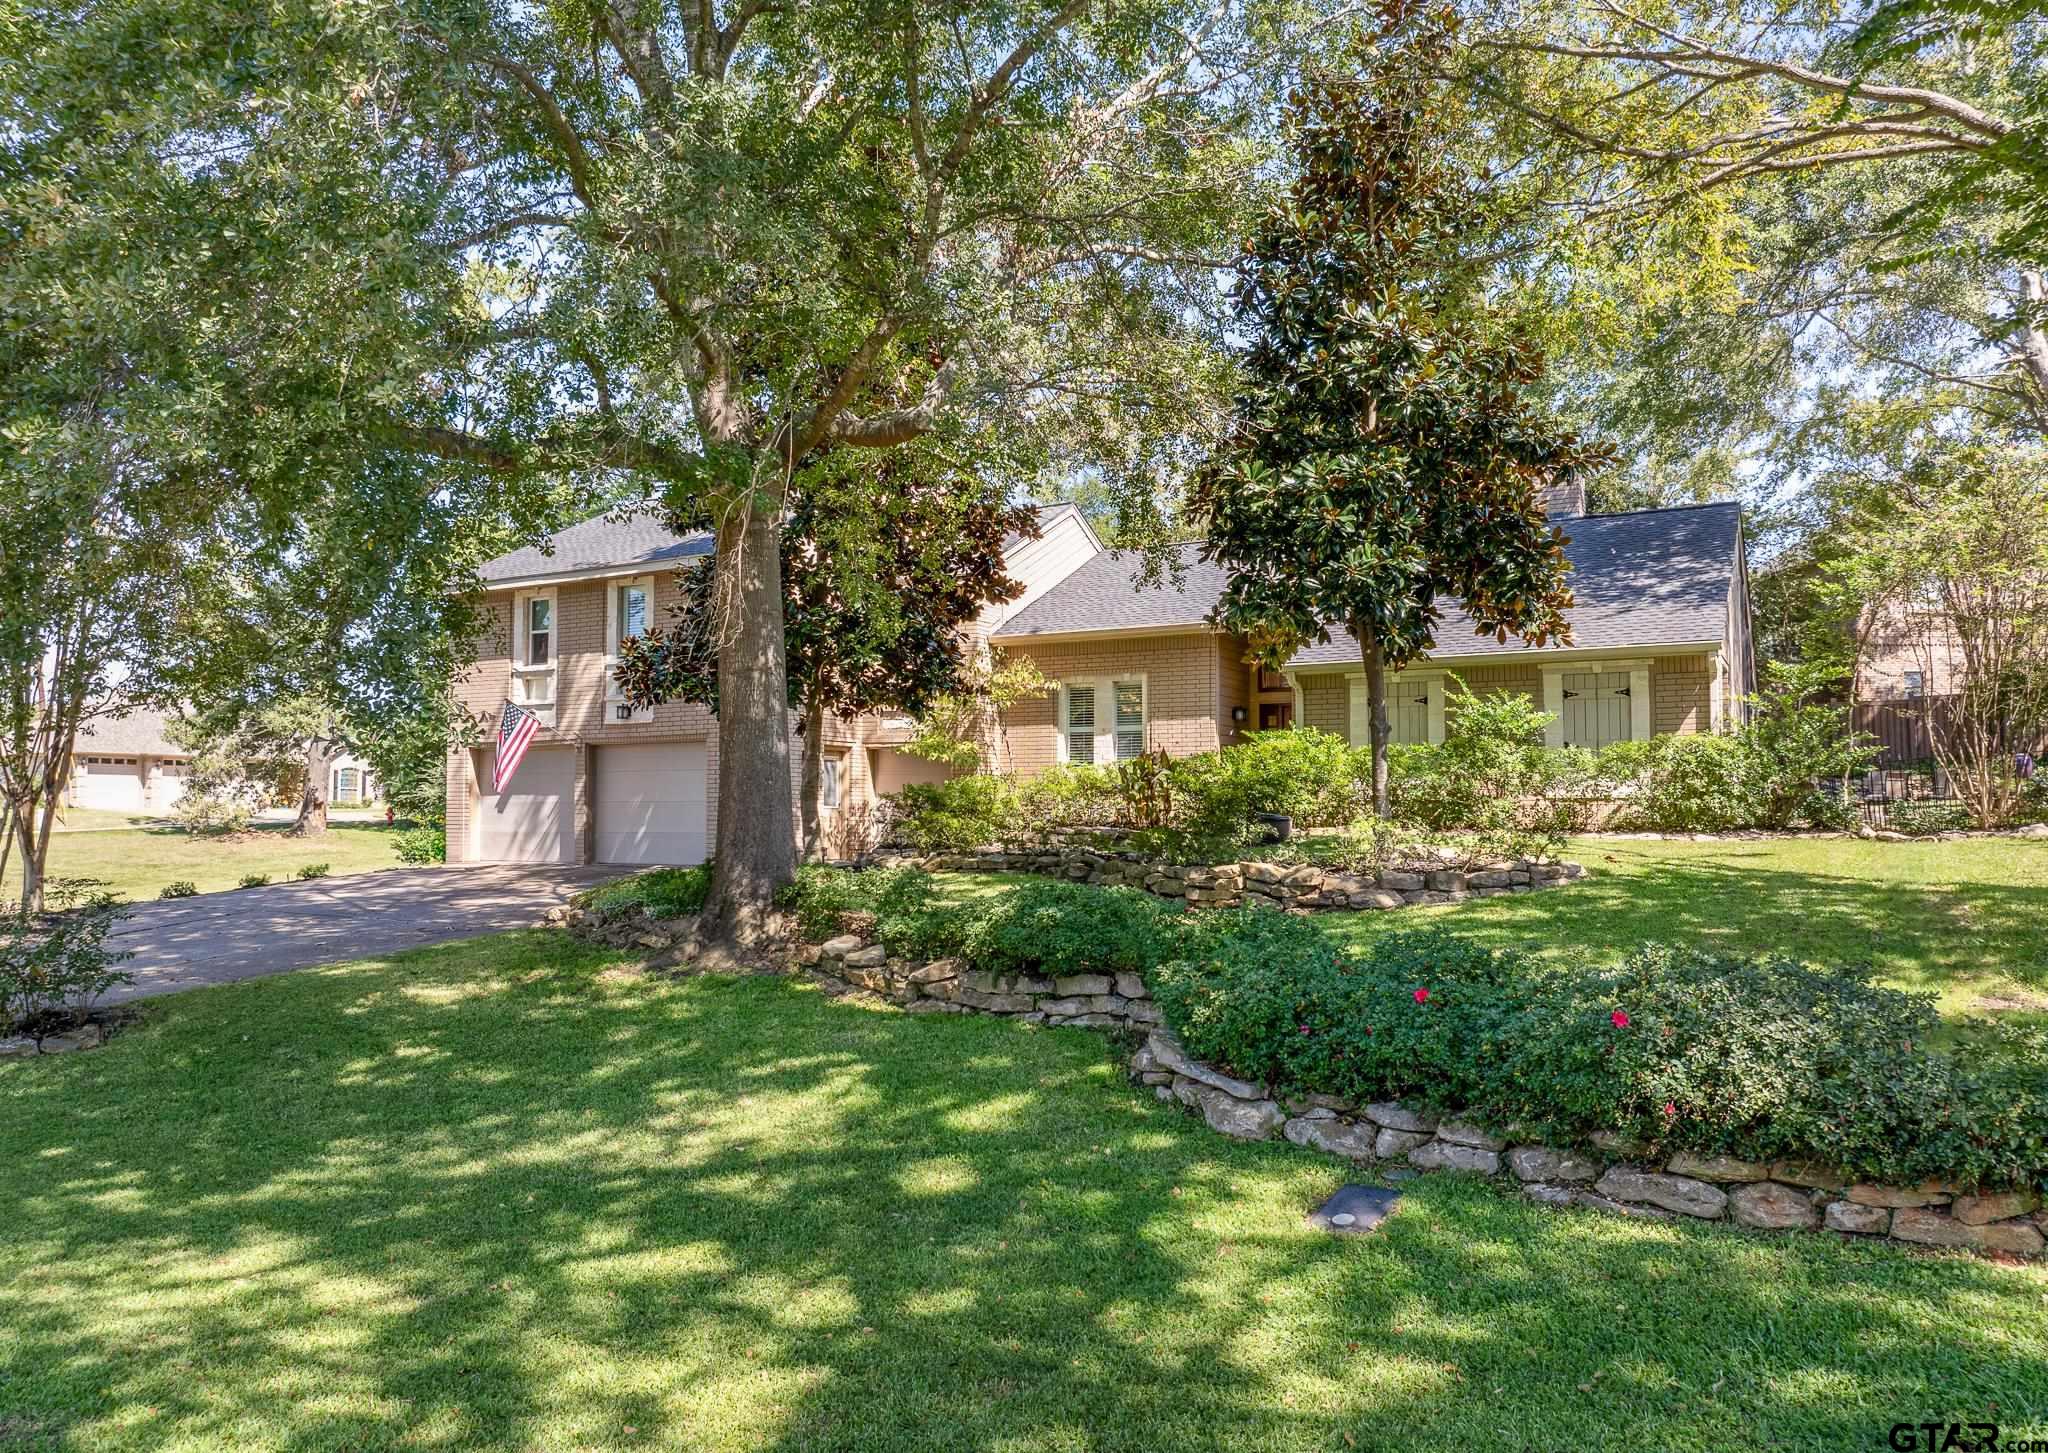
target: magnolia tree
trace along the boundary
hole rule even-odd
[[[1447,607],[1461,605],[1477,632],[1537,644],[1569,641],[1564,537],[1545,522],[1542,487],[1579,478],[1602,459],[1531,401],[1543,360],[1492,313],[1466,257],[1485,223],[1483,187],[1458,167],[1444,129],[1435,73],[1450,43],[1451,20],[1435,11],[1393,21],[1358,47],[1359,75],[1311,70],[1289,105],[1288,132],[1299,176],[1246,240],[1238,270],[1239,326],[1249,341],[1230,439],[1200,479],[1194,503],[1209,525],[1204,554],[1231,570],[1215,619],[1276,666],[1304,644],[1347,629],[1359,644],[1370,704],[1374,810],[1388,814],[1386,675],[1432,650]]]

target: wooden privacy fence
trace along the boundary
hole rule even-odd
[[[1855,702],[1850,713],[1853,730],[1877,739],[1880,753],[1874,766],[1880,770],[1902,770],[1927,761],[1934,756],[1934,733],[1947,731],[1958,698],[1950,695],[1933,697]]]

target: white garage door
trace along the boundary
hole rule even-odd
[[[707,748],[702,742],[602,746],[593,753],[595,832],[595,856],[598,862],[618,864],[694,865],[709,858],[707,822]]]
[[[140,813],[144,807],[144,785],[138,758],[88,755],[77,759],[75,766],[73,801],[76,807]]]
[[[154,809],[160,812],[170,810],[183,798],[190,770],[189,764],[182,762],[160,762],[154,788]]]
[[[574,750],[566,748],[536,748],[530,749],[504,793],[479,793],[475,830],[478,861],[490,862],[574,862],[577,856],[573,839]],[[488,787],[494,755],[487,749],[474,754],[478,784]]]

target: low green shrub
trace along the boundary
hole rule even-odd
[[[1017,790],[1006,778],[976,773],[937,783],[907,785],[897,794],[898,814],[895,830],[897,836],[922,852],[966,852],[1015,833],[1017,822]]]
[[[395,833],[393,840],[394,851],[401,862],[409,864],[428,864],[446,861],[446,836],[443,827],[423,826]]]
[[[45,910],[33,912],[20,904],[0,903],[0,1032],[20,1030],[40,1039],[44,1034],[82,1017],[107,990],[133,981],[133,975],[115,966],[134,956],[132,951],[108,951],[105,940],[128,909],[103,889],[101,881],[87,879],[51,879],[44,886]]]
[[[296,879],[300,881],[313,881],[326,877],[330,870],[330,865],[326,863],[303,864],[295,873]]]
[[[1739,959],[1671,946],[1643,945],[1616,966],[1555,966],[1432,931],[1394,933],[1347,959],[1310,922],[1255,911],[1220,915],[1195,952],[1160,966],[1152,981],[1168,1021],[1196,1057],[1256,1081],[1363,1102],[1398,1099],[1562,1140],[1610,1129],[1664,1146],[1757,1159],[1811,1158],[1892,1184],[1939,1176],[1986,1184],[2032,1184],[2048,1173],[2048,1072],[2040,1059],[1968,1059],[1927,1048],[1937,1026],[1931,999],[1874,986],[1860,970],[1815,968],[1783,959]]]
[[[1647,740],[1613,743],[1599,752],[1594,772],[1623,799],[1613,826],[1637,830],[1677,832],[1717,832],[1753,825],[1756,814],[1753,800],[1743,781],[1743,752],[1735,736],[1714,734],[1664,735]]]
[[[1357,815],[1360,800],[1353,752],[1341,737],[1306,726],[1301,729],[1255,732],[1223,750],[1173,761],[1169,776],[1177,810],[1171,826],[1194,840],[1237,841],[1253,834],[1252,816],[1261,813],[1287,814],[1300,826],[1342,825]]]
[[[198,890],[195,883],[189,880],[177,880],[165,886],[159,893],[159,898],[164,900],[179,899],[198,895]]]
[[[966,958],[976,966],[1000,973],[1028,973],[1052,975],[1146,973],[1177,951],[1186,910],[1141,890],[1117,887],[1105,888],[1049,880],[1030,882],[973,906],[948,924],[959,928],[959,939],[943,950]]]
[[[237,887],[245,889],[266,886],[271,882],[271,875],[264,873],[250,873],[242,876],[238,882]]]
[[[1968,808],[1960,802],[1932,800],[1907,800],[1891,804],[1886,813],[1886,827],[1909,836],[1930,836],[1942,833],[1968,830],[1976,824]]]
[[[1589,826],[1595,802],[1605,791],[1597,782],[1593,754],[1577,749],[1555,750],[1543,745],[1548,716],[1519,692],[1473,694],[1453,677],[1448,686],[1446,738],[1440,746],[1403,745],[1389,751],[1389,796],[1394,818],[1439,832],[1458,832],[1476,837],[1475,856],[1485,858],[1533,856],[1555,852],[1570,835]],[[1361,772],[1370,772],[1369,751],[1360,750]]]
[[[654,919],[674,918],[702,912],[710,887],[710,868],[701,865],[690,867],[665,867],[652,869],[597,886],[576,896],[571,902],[594,914],[600,921],[611,922],[639,911]]]
[[[779,899],[806,937],[817,941],[856,927],[885,945],[891,953],[911,960],[958,956],[994,972],[1059,974],[1145,972],[1183,948],[1185,926],[1196,920],[1178,905],[1134,889],[1093,887],[1050,880],[1030,880],[997,894],[957,904],[934,900],[930,875],[915,869],[848,870],[807,864]]]

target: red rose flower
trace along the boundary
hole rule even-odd
[[[1671,1119],[1675,1118],[1678,1112],[1675,1102],[1667,1102],[1663,1107],[1663,1114],[1667,1119]]]
[[[1414,992],[1413,996],[1415,1001],[1419,1004],[1427,1002],[1430,996],[1430,992],[1427,988],[1419,987]]]
[[[1630,1022],[1629,1016],[1623,1011],[1616,1009],[1610,1016],[1611,1022],[1615,1028],[1625,1028],[1629,1026]]]

